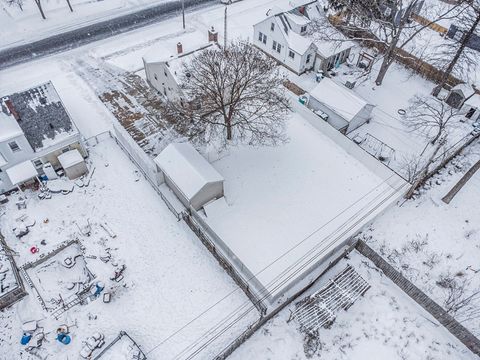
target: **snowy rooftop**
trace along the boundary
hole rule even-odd
[[[64,107],[51,81],[27,90],[9,95],[3,98],[0,121],[0,129],[6,132],[0,131],[0,141],[4,134],[5,140],[19,135],[23,132],[29,143],[35,151],[42,149],[46,146],[51,145],[58,139],[77,132],[75,127]],[[5,106],[7,102],[10,106]]]
[[[220,199],[206,207],[206,221],[241,262],[272,295],[280,294],[307,270],[301,269],[310,258],[316,255],[318,261],[327,257],[329,252],[338,246],[397,197],[397,189],[392,187],[321,132],[311,126],[303,117],[294,113],[288,123],[289,142],[282,146],[253,148],[248,146],[231,149],[230,154],[212,163],[225,177],[225,194],[226,204]],[[278,276],[283,273],[283,281],[286,273],[292,276],[281,284]],[[299,269],[299,273],[291,273]]]
[[[73,150],[68,151],[58,156],[58,159],[61,165],[64,169],[78,164],[84,161],[83,157],[77,149],[73,149]]]
[[[345,120],[350,121],[362,110],[364,106],[368,104],[365,100],[344,86],[336,83],[328,78],[323,78],[315,88],[311,90],[310,95],[325,105],[338,114],[342,116]]]
[[[0,142],[7,141],[23,134],[22,130],[15,119],[11,116],[7,115],[3,109],[5,109],[2,105],[2,111],[0,111]]]
[[[195,148],[189,143],[171,143],[155,158],[155,162],[179,188],[188,199],[192,199],[206,184],[223,181],[223,177],[211,166],[205,158],[201,156]]]
[[[15,185],[20,184],[39,175],[36,170],[31,161],[27,160],[14,166],[7,169],[6,172],[11,182]]]

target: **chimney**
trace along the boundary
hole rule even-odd
[[[4,101],[7,108],[11,115],[18,121],[20,121],[21,120],[19,115],[14,106],[11,100],[7,98],[5,101]]]
[[[178,42],[177,45],[177,54],[182,54],[183,52],[183,47],[181,42]]]
[[[208,30],[208,42],[218,42],[218,33],[214,28],[212,25],[211,29]]]

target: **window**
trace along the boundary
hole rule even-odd
[[[265,45],[267,41],[267,36],[261,32],[259,32],[258,40],[261,42],[263,42]]]
[[[158,80],[157,74],[154,74],[155,81],[156,80]]]
[[[272,49],[275,50],[279,53],[281,52],[281,45],[275,41],[273,41],[272,45]]]
[[[275,29],[275,24],[273,23],[271,23],[271,31],[274,31]]]
[[[295,53],[294,52],[290,50],[289,53],[289,57],[292,59],[296,58],[295,57]]]
[[[12,152],[17,152],[21,150],[18,144],[14,141],[10,142],[8,144]]]
[[[165,69],[164,72],[165,77],[168,77],[168,75]]]
[[[33,163],[36,168],[38,168],[42,167],[43,163],[40,159],[36,159],[38,160],[34,160]]]
[[[66,153],[66,152],[70,151],[70,147],[68,146],[62,149],[62,153]]]
[[[306,32],[307,28],[306,24],[305,26],[302,26],[301,29],[301,33],[302,33]]]
[[[308,54],[306,58],[306,64],[309,64],[311,59],[311,54]]]

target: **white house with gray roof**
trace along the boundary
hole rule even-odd
[[[254,36],[253,41],[254,45],[281,63],[290,70],[299,75],[310,70],[320,71],[318,70],[328,71],[338,64],[345,62],[349,56],[353,43],[347,41],[340,44],[336,44],[326,41],[316,41],[309,36],[308,29],[312,21],[324,16],[322,8],[318,1],[304,0],[302,1],[291,1],[287,6],[281,7],[277,6],[267,11],[265,19],[254,25]]]
[[[0,194],[30,181],[36,177],[44,174],[43,167],[48,165],[56,169],[61,167],[57,157],[68,150],[77,149],[83,157],[87,155],[83,145],[81,135],[66,110],[52,83],[48,82],[30,89],[5,96],[0,98]]]

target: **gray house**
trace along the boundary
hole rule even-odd
[[[160,172],[159,182],[164,183],[171,189],[183,205],[187,207],[191,206],[196,210],[200,209],[207,203],[215,199],[221,198],[224,194],[223,185],[224,179],[213,167],[206,159],[202,157],[194,147],[189,143],[172,143],[165,148],[154,160]]]
[[[309,94],[308,107],[319,115],[319,119],[326,121],[334,128],[345,134],[349,133],[365,123],[371,118],[371,113],[374,106],[344,86],[337,84],[329,78],[323,78],[320,82]]]

